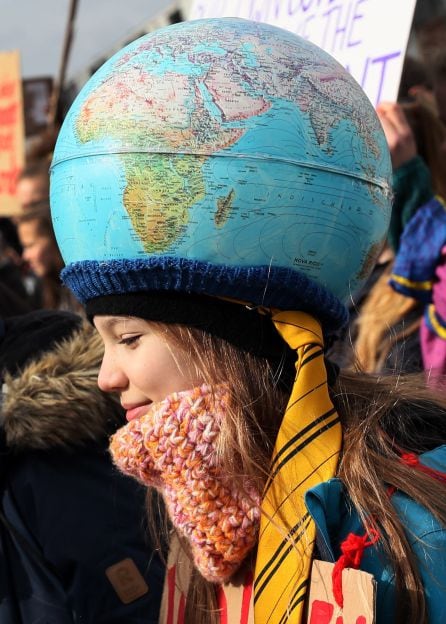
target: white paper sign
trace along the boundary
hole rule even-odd
[[[239,17],[264,22],[287,29],[313,42],[336,58],[358,81],[374,105],[384,100],[396,101],[403,63],[414,12],[416,0],[194,0],[189,19],[216,17]]]

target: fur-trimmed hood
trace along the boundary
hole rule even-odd
[[[118,427],[125,423],[124,414],[117,398],[102,392],[96,383],[103,352],[102,341],[93,328],[86,322],[83,327],[68,339],[58,343],[56,347],[41,356],[38,360],[30,362],[15,376],[6,375],[4,380],[1,418],[9,448],[19,451],[28,450],[72,449],[103,441]]]

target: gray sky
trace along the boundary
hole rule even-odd
[[[57,76],[68,15],[69,0],[0,0],[0,51],[18,49],[21,53],[22,74],[24,78],[43,76]],[[176,3],[170,0],[79,0],[76,23],[76,30],[67,72],[68,79],[82,71],[87,66],[101,56],[106,55],[113,46],[131,36],[142,24]]]

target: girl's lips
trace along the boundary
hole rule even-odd
[[[147,403],[142,405],[131,408],[126,411],[126,419],[129,421],[139,418],[143,416],[148,412],[151,403]]]

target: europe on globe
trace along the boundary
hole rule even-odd
[[[133,42],[105,63],[79,94],[60,132],[51,171],[51,202],[55,231],[67,265],[87,256],[92,261],[125,258],[146,260],[153,254],[203,260],[222,265],[283,267],[301,272],[327,288],[343,302],[367,276],[383,245],[389,220],[390,163],[385,139],[374,111],[355,81],[334,59],[313,44],[276,27],[233,19],[186,22],[153,32]]]

